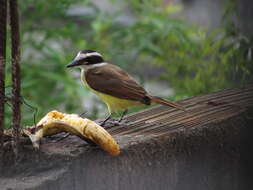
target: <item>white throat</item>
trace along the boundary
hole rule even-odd
[[[100,63],[88,65],[83,65],[79,66],[81,67],[81,69],[87,70],[92,69],[97,67],[101,67],[106,65],[109,63],[103,62]]]

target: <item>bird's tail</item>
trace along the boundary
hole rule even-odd
[[[163,99],[159,97],[153,96],[151,96],[150,99],[151,99],[151,103],[155,103],[168,106],[173,107],[179,109],[183,111],[186,111],[184,107],[183,106],[176,103],[174,103],[170,101]]]

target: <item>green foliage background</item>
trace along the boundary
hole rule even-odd
[[[224,27],[209,34],[203,29],[193,26],[173,17],[172,13],[176,11],[179,7],[165,6],[161,0],[128,0],[128,9],[134,17],[134,22],[127,24],[116,21],[117,18],[123,14],[124,10],[119,10],[112,14],[98,8],[88,0],[55,0],[47,1],[26,0],[25,4],[20,1],[22,50],[22,95],[28,103],[39,109],[37,120],[48,111],[55,109],[68,112],[81,113],[85,111],[80,104],[91,93],[86,89],[81,87],[78,72],[64,68],[80,49],[95,49],[102,53],[107,59],[127,70],[139,66],[144,68],[147,63],[162,67],[164,72],[156,79],[166,81],[175,91],[174,100],[182,98],[215,91],[226,88],[240,86],[253,80],[252,73],[252,60],[250,53],[253,42],[252,38],[244,36],[234,24],[231,18],[236,15],[235,0],[227,0],[227,8],[224,12]],[[74,5],[89,8],[93,13],[84,15],[69,15],[69,8]],[[33,124],[33,110],[27,106],[23,104],[23,125]],[[92,111],[88,110],[87,117],[96,118],[96,108]],[[9,128],[11,115],[8,105],[8,110],[6,124]],[[8,74],[6,80],[7,85],[11,85],[11,79]],[[114,0],[113,3],[117,6],[120,2]],[[9,63],[6,69],[10,72]]]

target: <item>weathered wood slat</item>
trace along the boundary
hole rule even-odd
[[[163,106],[157,106],[126,117],[125,120],[127,120],[127,127],[114,127],[108,130],[114,135],[149,135],[155,133],[158,135],[164,135],[172,130],[179,128],[183,128],[200,127],[212,122],[218,121],[232,116],[242,111],[247,107],[253,106],[253,85],[248,85],[247,88],[237,89],[230,89],[215,93],[206,95],[199,96],[181,101],[182,104],[186,105],[188,113]],[[211,105],[216,104],[218,105]]]

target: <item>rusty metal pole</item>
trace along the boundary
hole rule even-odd
[[[19,21],[18,4],[17,0],[10,0],[10,16],[11,34],[11,38],[12,50],[11,54],[12,58],[12,108],[13,114],[12,125],[14,133],[14,142],[13,146],[14,150],[17,156],[19,149],[19,144],[20,128],[21,114],[20,103],[21,105],[20,98],[20,91],[21,87],[20,76],[20,64],[19,66],[20,60],[20,38],[19,33],[20,35],[19,25]]]
[[[4,120],[4,116],[5,108],[4,110],[5,96],[5,69],[6,49],[6,35],[7,15],[7,0],[0,0],[0,156],[2,155],[3,151],[3,136]]]

